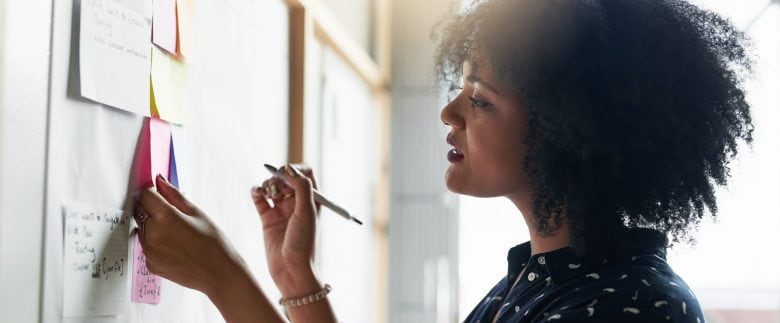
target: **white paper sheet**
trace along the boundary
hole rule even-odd
[[[113,1],[99,0],[82,0],[81,5],[79,47],[80,85],[81,95],[92,100],[142,115],[150,115],[150,88],[149,81],[151,65],[151,21],[139,13]]]
[[[129,301],[129,289],[128,280],[131,268],[128,257],[129,219],[122,211],[108,208],[73,203],[63,206],[64,225],[63,229],[64,239],[64,255],[63,268],[64,274],[63,317],[79,317],[120,315],[125,311]]]

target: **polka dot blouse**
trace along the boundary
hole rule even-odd
[[[666,252],[664,247],[648,248],[629,256],[607,260],[589,261],[579,258],[569,247],[531,256],[530,241],[510,249],[508,256],[508,274],[487,295],[468,316],[464,322],[490,323],[498,315],[497,322],[700,322],[704,322],[703,315],[696,297],[680,277],[675,274],[666,262]]]

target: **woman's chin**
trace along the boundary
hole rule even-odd
[[[462,176],[455,171],[454,172],[450,167],[445,174],[445,184],[449,191],[458,194],[481,198],[488,198],[492,197],[505,196],[505,192],[489,185],[486,186],[479,183],[469,182]]]
[[[461,184],[458,178],[457,174],[454,174],[453,165],[450,166],[445,173],[445,185],[451,192],[461,194],[466,194],[462,190]]]
[[[469,184],[457,171],[452,169],[454,167],[451,165],[448,169],[445,175],[445,183],[449,191],[458,194],[474,196],[479,196],[478,192],[475,192],[473,185],[469,185]]]

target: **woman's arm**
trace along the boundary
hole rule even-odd
[[[213,223],[208,216],[182,196],[180,192],[160,175],[156,179],[157,192],[149,188],[141,192],[135,218],[139,225],[139,238],[147,259],[147,266],[150,271],[183,286],[201,291],[214,303],[228,322],[285,322],[249,272],[242,258],[233,248],[229,241]],[[292,299],[310,295],[322,290],[323,286],[316,276],[312,264],[316,227],[317,208],[312,200],[313,177],[309,170],[305,176],[291,167],[286,167],[287,173],[269,179],[264,187],[273,184],[278,191],[273,194],[257,187],[252,190],[252,196],[262,220],[266,251],[271,276],[285,299]],[[290,319],[294,322],[337,322],[329,302],[326,298],[313,303],[287,308]],[[268,200],[274,201],[272,207]]]
[[[317,278],[312,264],[314,255],[318,206],[314,203],[312,191],[317,185],[312,171],[307,167],[286,165],[273,177],[265,181],[262,187],[252,188],[252,197],[263,225],[266,255],[271,276],[285,299],[295,299],[310,295],[322,290],[324,286]],[[306,305],[286,307],[292,322],[337,322],[336,317],[327,298]]]
[[[220,276],[224,278],[215,286],[206,292],[207,295],[211,301],[219,310],[226,322],[284,322],[281,316],[272,305],[270,301],[252,277],[250,273],[242,268],[236,268],[232,273],[228,272]]]
[[[149,271],[186,287],[198,290],[207,295],[228,322],[281,322],[285,321],[265,295],[248,270],[242,258],[213,223],[208,216],[183,197],[180,192],[159,175],[156,179],[158,193],[149,188],[141,192],[135,218],[139,226],[138,234],[146,259]]]

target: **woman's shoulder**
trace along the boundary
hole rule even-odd
[[[598,265],[589,267],[581,276],[566,283],[572,288],[562,288],[563,293],[547,308],[545,317],[550,320],[559,319],[563,322],[590,319],[601,321],[655,322],[660,321],[683,322],[704,322],[703,314],[695,295],[684,281],[668,266],[662,251],[650,252],[603,261]]]

